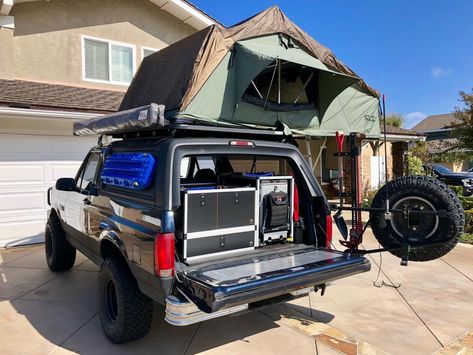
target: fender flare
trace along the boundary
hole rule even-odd
[[[100,254],[103,258],[104,255],[103,248],[105,242],[109,242],[113,244],[120,252],[123,257],[128,261],[128,254],[124,243],[123,242],[114,231],[103,231],[100,236],[99,239],[99,250]]]

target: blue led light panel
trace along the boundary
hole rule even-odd
[[[117,153],[110,155],[106,160],[101,175],[101,180],[103,184],[126,188],[134,190],[144,190],[150,187],[153,179],[156,162],[155,158],[150,153]]]

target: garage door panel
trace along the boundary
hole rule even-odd
[[[6,211],[13,212],[19,211],[34,210],[38,210],[42,211],[46,209],[45,202],[45,193],[36,192],[34,193],[3,194],[0,195],[0,214]]]
[[[53,164],[50,167],[51,174],[50,172],[51,179],[50,182],[53,182],[60,178],[67,177],[71,177],[75,178],[77,172],[80,166],[80,162],[74,162],[76,163],[64,164],[63,165]]]
[[[87,152],[96,142],[95,138],[81,138],[69,136],[20,135],[0,134],[0,247],[17,243],[28,243],[42,241],[48,206],[46,199],[46,191],[59,177],[74,177],[81,163]]]
[[[44,164],[29,165],[9,164],[0,164],[1,173],[0,176],[0,184],[13,184],[17,185],[24,184],[44,184],[45,178]]]
[[[44,239],[43,233],[45,224],[45,218],[31,221],[19,221],[11,223],[4,223],[0,222],[0,236],[2,236],[1,243],[2,241],[2,246],[10,246],[35,243],[42,242]]]

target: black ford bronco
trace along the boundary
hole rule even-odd
[[[45,248],[48,267],[54,271],[68,270],[74,265],[77,249],[98,265],[99,311],[104,332],[112,342],[120,343],[137,339],[147,334],[151,326],[153,301],[165,306],[165,320],[172,325],[183,326],[225,315],[248,311],[268,303],[279,302],[304,295],[315,289],[324,289],[327,282],[370,270],[370,262],[358,253],[340,252],[331,249],[332,223],[328,202],[305,160],[294,145],[278,142],[254,130],[231,129],[191,131],[157,122],[157,126],[166,128],[133,134],[124,134],[119,130],[94,129],[94,133],[103,133],[122,138],[93,147],[86,157],[75,178],[60,178],[48,192],[48,201],[51,206],[45,232]],[[123,127],[115,117],[104,126]]]

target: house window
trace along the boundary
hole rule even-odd
[[[143,59],[148,56],[158,51],[158,49],[149,48],[145,47],[142,47],[142,59]]]
[[[114,84],[128,85],[132,80],[135,70],[135,47],[132,45],[87,37],[83,37],[83,79],[87,81],[102,82],[106,82]]]

